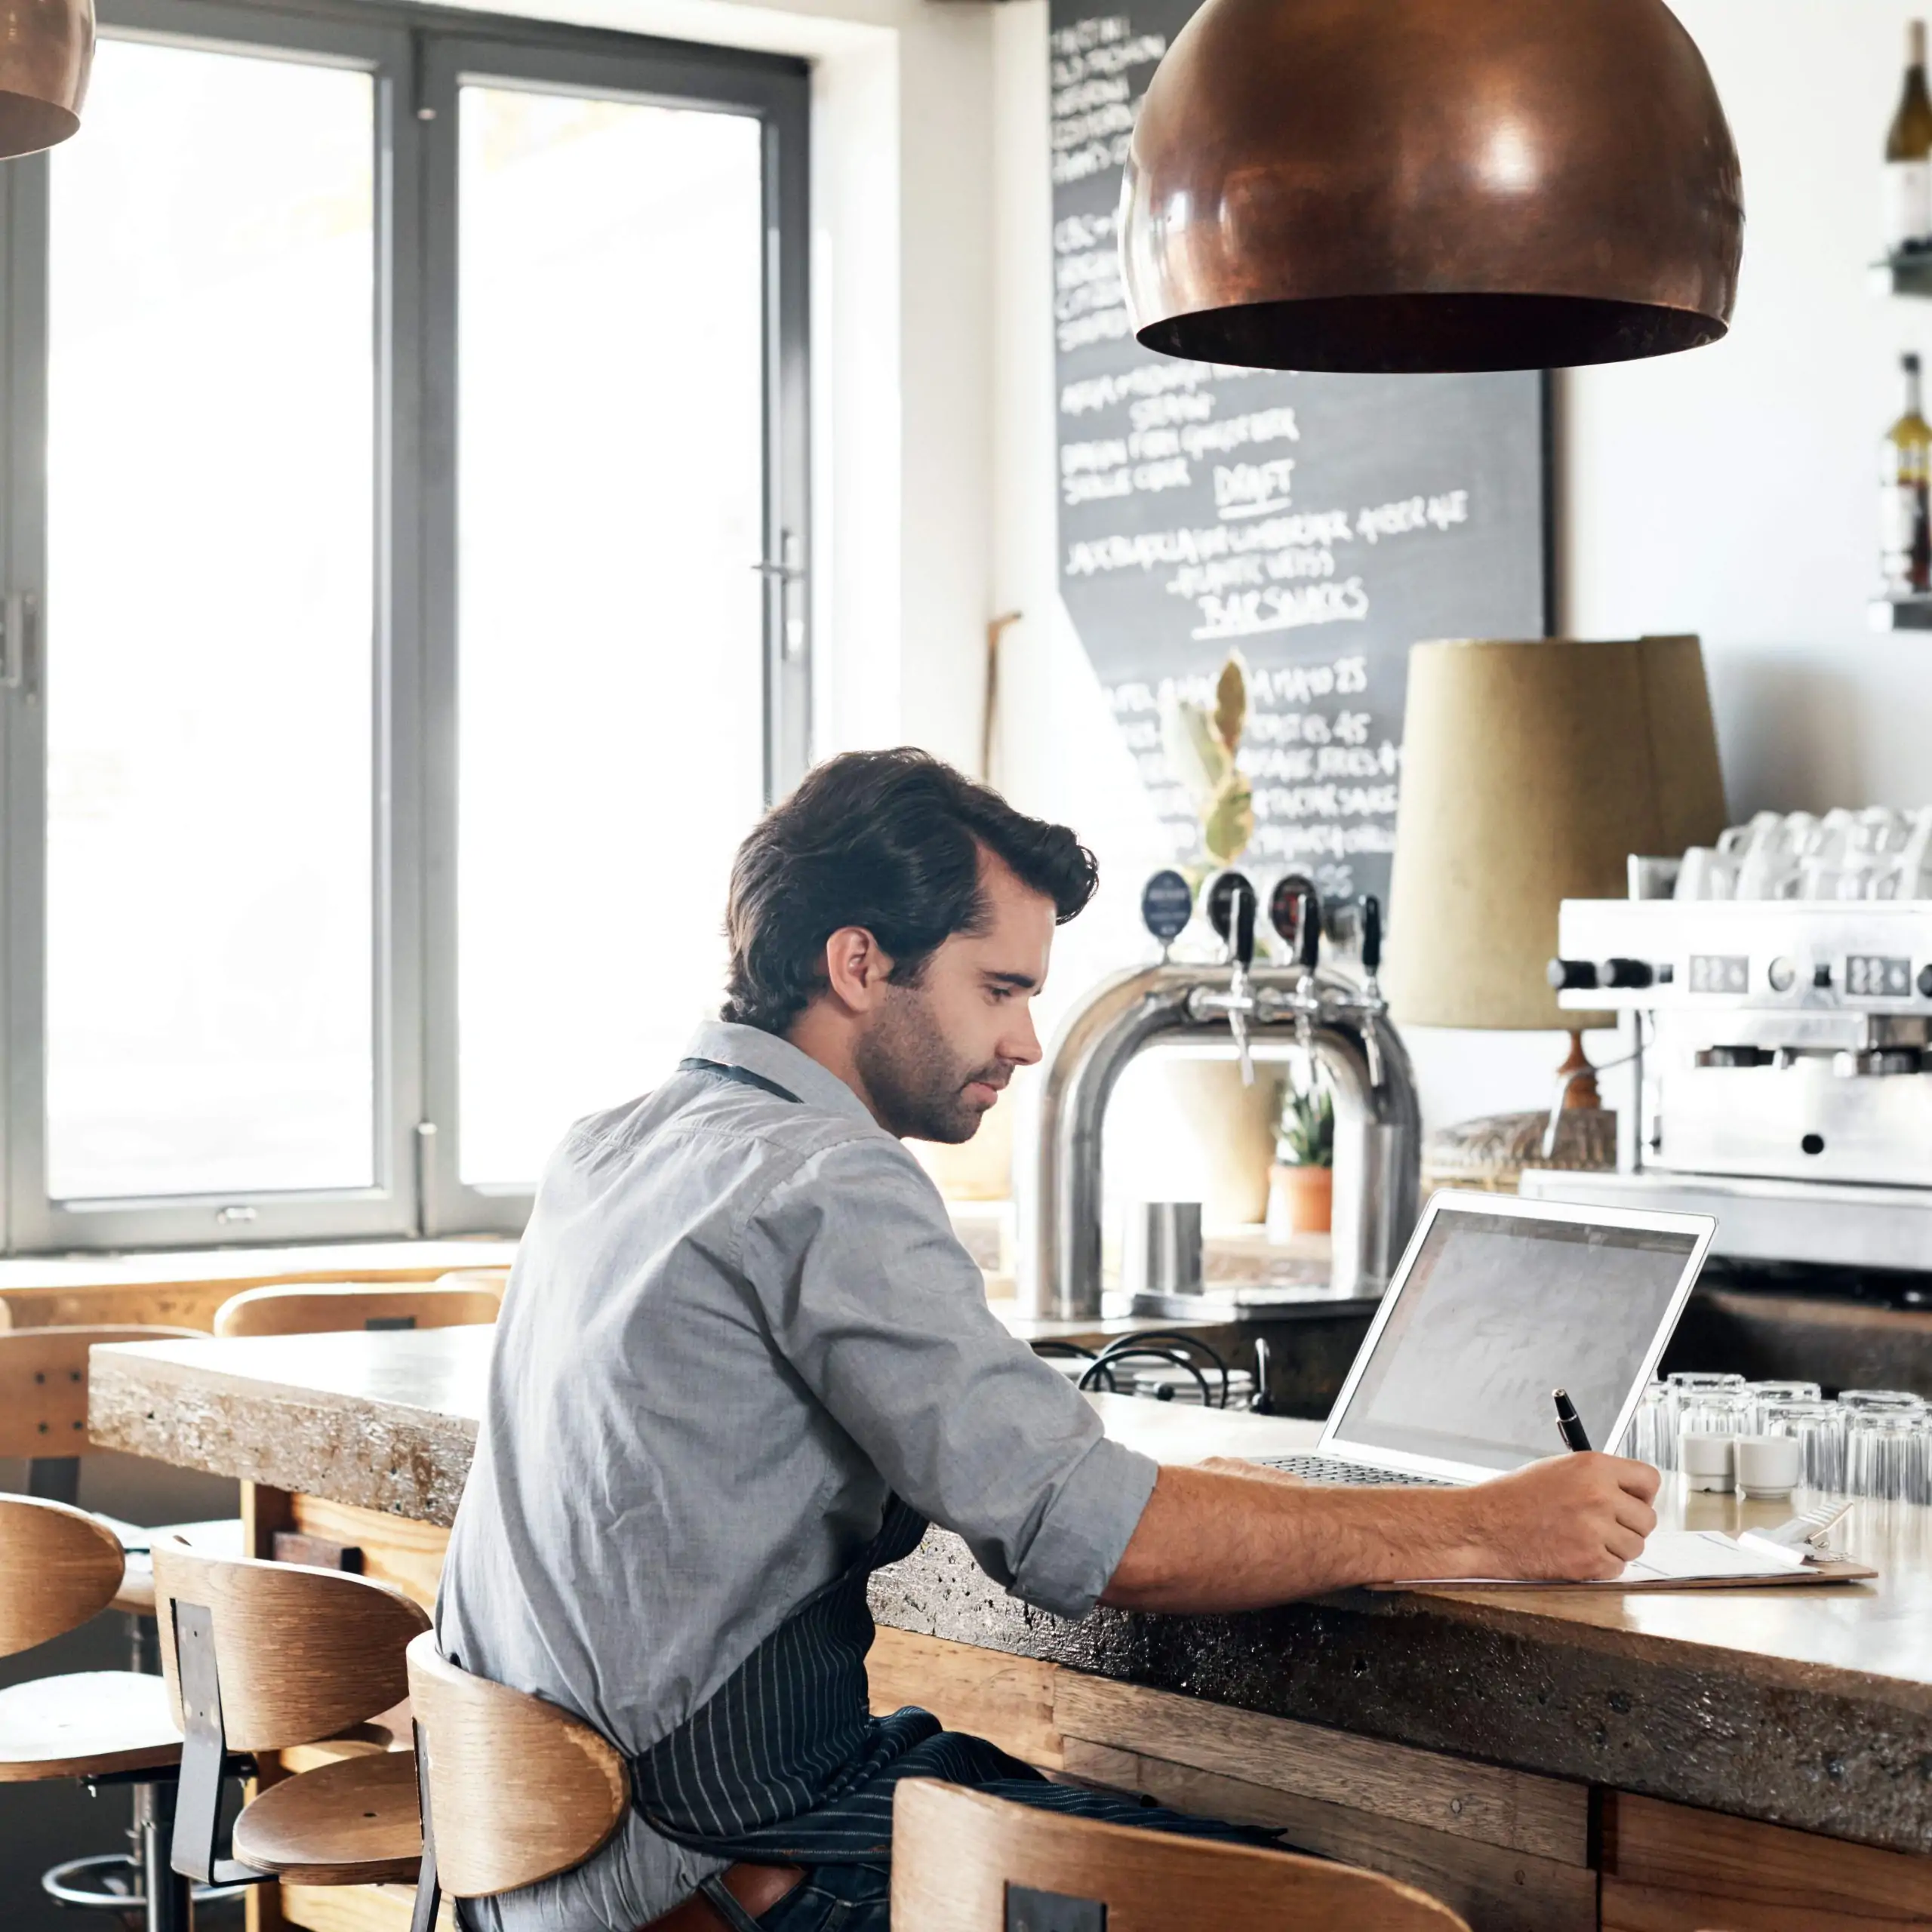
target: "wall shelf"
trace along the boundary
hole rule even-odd
[[[1873,291],[1880,294],[1917,298],[1932,298],[1932,248],[1897,254],[1873,265],[1870,272]]]
[[[1875,632],[1906,630],[1932,631],[1932,594],[1918,594],[1875,599],[1867,608],[1870,628]]]

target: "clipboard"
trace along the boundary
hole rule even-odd
[[[1631,1594],[1723,1590],[1729,1591],[1836,1584],[1876,1580],[1879,1571],[1847,1558],[1828,1561],[1808,1563],[1799,1568],[1754,1576],[1644,1580],[1631,1582],[1610,1580],[1571,1582],[1520,1579],[1440,1579],[1372,1584],[1365,1587],[1376,1592],[1439,1593],[1497,1590]]]

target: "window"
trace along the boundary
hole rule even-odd
[[[804,761],[804,70],[795,63],[573,30],[380,11],[271,12],[180,0],[111,0],[81,134],[5,171],[5,677],[7,1238],[12,1251],[515,1228],[561,1128],[661,1078],[716,995],[723,953],[713,921],[736,841]]]

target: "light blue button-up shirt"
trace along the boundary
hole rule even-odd
[[[700,1029],[692,1056],[746,1069],[797,1095],[797,1103],[709,1073],[681,1072],[648,1097],[576,1125],[549,1163],[503,1303],[475,1457],[450,1544],[436,1618],[441,1647],[468,1669],[549,1700],[583,1717],[628,1755],[649,1747],[689,1718],[802,1599],[844,1571],[876,1530],[889,1491],[964,1537],[987,1573],[1023,1599],[1065,1617],[1088,1611],[1119,1562],[1152,1487],[1155,1464],[1105,1437],[1092,1407],[998,1321],[930,1177],[840,1078],[783,1040],[722,1022]],[[629,1932],[673,1906],[718,1863],[662,1840],[632,1811],[613,1841],[585,1865],[525,1890],[465,1906],[465,1920],[486,1932]]]

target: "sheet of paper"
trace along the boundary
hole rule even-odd
[[[1781,1552],[1764,1542],[1746,1547],[1729,1536],[1717,1531],[1656,1531],[1647,1540],[1643,1557],[1626,1565],[1620,1581],[1646,1582],[1768,1576],[1801,1568],[1806,1558],[1801,1549]]]

